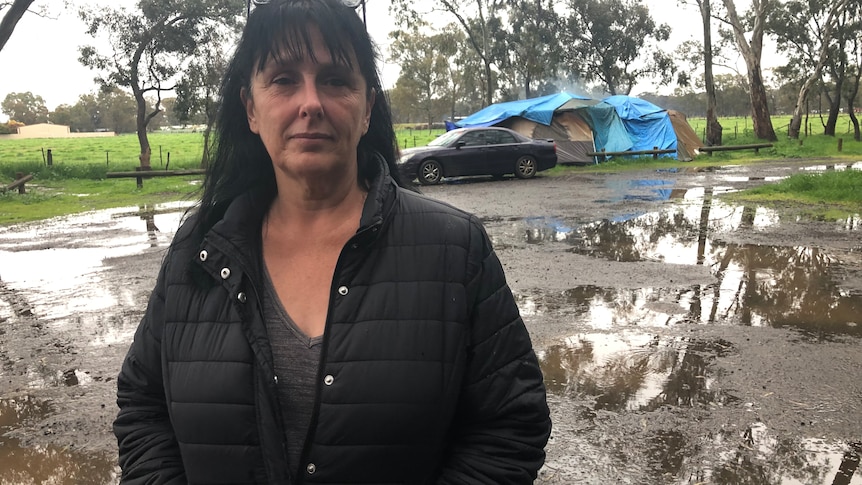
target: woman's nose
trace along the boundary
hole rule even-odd
[[[301,111],[302,116],[322,118],[323,116],[323,107],[321,103],[318,87],[315,82],[305,82],[301,94],[302,98]]]

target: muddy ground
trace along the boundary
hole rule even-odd
[[[862,222],[858,214],[838,222],[822,221],[807,210],[742,206],[726,202],[724,194],[800,172],[836,168],[824,161],[773,161],[747,167],[537,177],[532,180],[460,180],[422,189],[426,194],[476,213],[485,221],[540,356],[548,385],[554,428],[538,483],[630,483],[861,484],[862,420]],[[179,220],[175,210],[126,209],[0,229],[0,483],[117,483],[116,444],[109,426],[115,415],[115,377],[144,307],[161,259]]]

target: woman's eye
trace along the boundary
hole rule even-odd
[[[294,79],[292,77],[286,76],[282,76],[275,78],[272,82],[273,84],[282,85],[287,85],[292,84],[294,83]]]
[[[339,77],[333,77],[326,80],[326,84],[331,85],[329,86],[343,87],[348,85],[348,81],[346,79]]]

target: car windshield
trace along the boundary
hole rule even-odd
[[[430,146],[446,146],[450,144],[454,140],[458,138],[462,133],[461,131],[449,131],[439,136],[427,144]]]

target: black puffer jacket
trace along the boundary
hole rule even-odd
[[[319,373],[315,414],[295,483],[531,483],[542,464],[551,426],[541,373],[526,330],[485,231],[476,217],[397,187],[383,170],[368,196],[359,230],[343,249],[334,274]],[[289,483],[284,438],[271,352],[260,310],[260,223],[268,202],[249,196],[237,199],[201,243],[190,236],[189,222],[180,230],[164,262],[146,312],[118,379],[119,414],[115,423],[124,483]]]

